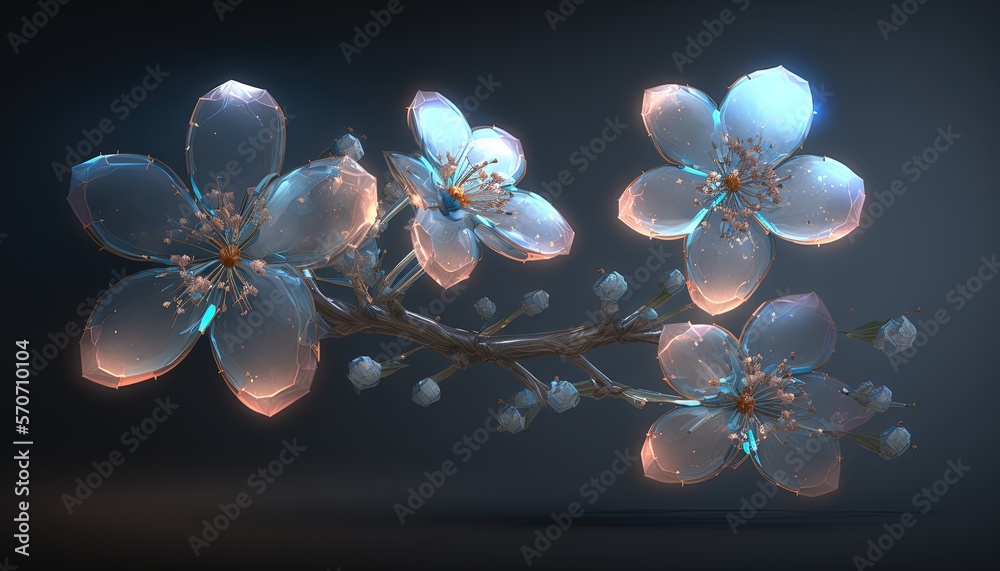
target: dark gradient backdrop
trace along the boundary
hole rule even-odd
[[[996,550],[990,543],[996,523],[996,320],[1000,280],[967,283],[997,251],[996,96],[995,13],[977,3],[902,3],[912,14],[885,38],[877,22],[893,18],[893,2],[584,2],[552,28],[545,10],[559,11],[557,2],[408,2],[348,63],[341,49],[387,2],[313,3],[245,1],[219,18],[216,3],[68,3],[15,52],[5,45],[6,189],[1,221],[7,359],[13,360],[12,340],[28,338],[36,350],[83,322],[76,308],[108,284],[114,271],[136,272],[145,266],[102,252],[86,237],[65,201],[69,178],[60,181],[52,167],[107,117],[114,129],[91,151],[151,154],[183,173],[186,124],[197,97],[230,78],[268,89],[289,114],[286,171],[314,156],[349,125],[368,137],[363,165],[384,183],[382,151],[413,149],[404,113],[416,90],[437,90],[466,105],[472,124],[498,124],[522,139],[529,166],[523,187],[537,191],[567,168],[575,179],[553,201],[578,232],[571,256],[524,266],[490,253],[440,314],[447,324],[475,327],[474,300],[488,294],[504,312],[515,308],[522,292],[542,287],[553,296],[549,311],[514,324],[514,332],[577,326],[598,303],[589,289],[600,267],[643,278],[646,266],[682,267],[681,243],[644,240],[617,220],[617,197],[630,180],[663,162],[647,138],[639,113],[644,88],[686,82],[720,99],[740,74],[781,64],[812,82],[819,110],[805,152],[833,156],[863,176],[869,196],[864,233],[818,249],[778,242],[776,264],[749,303],[714,320],[736,332],[759,303],[785,293],[818,292],[843,329],[920,306],[916,321],[948,318],[901,364],[866,346],[842,340],[829,371],[854,384],[867,379],[890,385],[900,399],[919,401],[918,409],[889,412],[872,421],[876,430],[904,418],[920,449],[888,463],[846,441],[840,490],[816,500],[780,493],[734,534],[726,516],[754,497],[760,477],[750,465],[686,489],[656,484],[635,464],[532,564],[539,568],[856,568],[852,559],[913,507],[912,496],[942,477],[951,459],[972,468],[875,563],[875,568],[973,567]],[[587,401],[564,415],[546,412],[523,435],[493,435],[468,458],[453,446],[482,426],[495,402],[519,389],[519,382],[493,366],[464,371],[445,382],[442,401],[425,410],[409,402],[412,384],[445,365],[438,356],[420,354],[411,368],[358,397],[343,375],[349,358],[382,352],[393,339],[358,337],[323,344],[323,358],[311,394],[272,420],[251,412],[235,399],[217,373],[207,341],[164,377],[115,392],[81,379],[77,337],[31,381],[31,559],[8,555],[21,569],[336,568],[524,568],[521,547],[580,495],[580,485],[610,467],[617,451],[636,453],[660,409],[637,411],[619,401]],[[610,376],[637,387],[663,387],[653,347],[612,346],[592,356]],[[458,461],[458,471],[402,526],[392,508],[446,460]],[[243,491],[254,502],[196,558],[187,539]],[[125,461],[70,515],[61,498],[114,450],[125,451]],[[166,397],[180,408],[132,453],[119,437]],[[261,495],[246,480],[293,439],[306,449]],[[681,72],[672,57],[726,8],[736,16]],[[167,75],[125,119],[114,101],[141,83],[149,65]],[[629,126],[585,167],[573,156],[617,117]],[[947,128],[959,135],[917,179],[906,163],[932,146]],[[20,1],[4,7],[3,31],[17,33],[40,5]],[[440,289],[424,278],[406,299],[416,310],[441,297]],[[538,376],[578,379],[579,373],[556,360],[531,364]],[[399,229],[385,238],[393,260],[407,249]],[[875,205],[897,178],[906,183],[889,206]],[[633,307],[656,287],[647,281],[624,307]],[[978,291],[963,298],[954,288],[966,283]],[[691,320],[713,320],[697,310]]]

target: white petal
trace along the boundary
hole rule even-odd
[[[642,115],[646,129],[662,156],[673,164],[692,166],[706,172],[719,169],[715,161],[719,161],[717,134],[719,130],[716,105],[705,92],[686,86],[671,84],[648,89],[644,93]]]
[[[776,169],[778,177],[789,177],[780,190],[782,199],[775,210],[762,211],[759,216],[763,225],[779,237],[797,243],[811,245],[825,244],[842,238],[858,227],[865,199],[864,181],[841,163],[829,158],[807,155],[794,157]]]
[[[463,222],[455,222],[432,210],[418,210],[411,227],[411,237],[417,260],[428,275],[444,288],[448,288],[466,279],[470,276],[480,257],[480,252],[475,235]]]
[[[504,207],[505,213],[501,214],[490,213],[481,215],[479,219],[482,224],[476,227],[476,232],[486,245],[505,256],[524,261],[547,259],[560,255],[568,254],[571,248],[575,233],[559,212],[546,200],[531,192],[520,190],[514,190],[514,196]]]
[[[449,154],[460,162],[472,137],[472,131],[463,115],[453,103],[439,93],[419,91],[408,109],[408,124],[425,157],[437,166],[446,165]]]

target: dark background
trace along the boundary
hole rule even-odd
[[[663,162],[647,138],[639,116],[643,89],[667,83],[689,83],[720,101],[739,75],[782,64],[825,93],[804,152],[831,156],[848,165],[866,181],[869,229],[819,249],[779,241],[773,269],[749,303],[714,320],[737,333],[757,305],[781,294],[817,291],[843,329],[920,306],[914,321],[930,322],[939,308],[951,319],[896,368],[878,350],[842,339],[829,371],[852,384],[871,379],[919,407],[880,415],[867,427],[876,432],[903,418],[919,448],[889,463],[845,440],[840,490],[815,500],[781,492],[734,535],[726,518],[756,493],[760,475],[748,464],[706,483],[681,489],[649,481],[635,464],[532,565],[543,568],[854,568],[853,558],[912,506],[911,497],[943,476],[947,461],[959,459],[973,468],[874,565],[878,568],[974,567],[992,553],[996,513],[996,315],[1000,282],[987,282],[961,309],[947,297],[997,251],[996,118],[990,111],[997,90],[995,12],[976,3],[927,1],[885,40],[876,22],[892,16],[893,2],[751,2],[743,12],[732,2],[584,2],[552,29],[545,10],[560,10],[556,2],[409,2],[348,64],[341,50],[386,2],[270,3],[245,1],[220,17],[212,3],[68,3],[17,52],[5,47],[6,182],[1,220],[6,343],[26,337],[38,351],[70,323],[84,323],[76,308],[108,284],[112,270],[144,268],[102,251],[86,237],[65,200],[69,180],[58,180],[51,166],[107,116],[115,126],[93,152],[150,154],[183,173],[186,125],[196,98],[230,78],[269,90],[289,115],[285,171],[313,157],[348,126],[368,137],[363,165],[384,183],[382,150],[410,151],[414,147],[404,111],[417,89],[440,91],[457,103],[474,94],[482,76],[501,84],[468,112],[472,125],[496,123],[522,139],[529,167],[522,186],[536,191],[568,168],[576,179],[553,201],[577,231],[571,256],[524,266],[489,252],[441,319],[460,327],[476,327],[472,302],[488,294],[504,312],[515,309],[523,292],[542,287],[553,296],[549,311],[511,326],[525,332],[576,326],[598,302],[589,289],[602,267],[643,279],[651,248],[671,255],[662,269],[682,266],[681,241],[649,242],[617,221],[617,197],[634,176]],[[360,336],[326,343],[311,394],[270,420],[238,403],[220,376],[204,340],[180,366],[158,379],[113,392],[81,378],[77,338],[31,381],[31,558],[9,557],[20,568],[174,569],[179,568],[524,568],[520,546],[580,497],[580,485],[610,467],[617,450],[636,453],[660,409],[637,411],[619,401],[587,401],[564,415],[547,411],[522,435],[495,434],[465,463],[452,447],[484,424],[490,408],[520,388],[519,382],[492,365],[461,372],[444,383],[442,401],[424,410],[409,401],[412,384],[446,365],[436,354],[414,356],[412,366],[359,397],[344,376],[347,360],[383,352],[394,340]],[[274,459],[291,438],[308,449],[197,558],[187,540],[247,487],[247,476]],[[125,450],[119,435],[148,416],[159,397],[181,407],[70,515],[60,498],[114,450]],[[609,376],[636,387],[663,388],[653,346],[610,346],[591,356]],[[401,526],[392,508],[446,460],[458,461],[458,472]],[[671,57],[726,8],[737,18],[680,72]],[[630,126],[582,173],[570,158],[615,116]],[[902,169],[947,127],[962,136],[915,182]],[[169,75],[122,121],[109,107],[157,65]],[[2,30],[15,33],[40,7],[32,1],[5,5]],[[538,376],[577,379],[581,374],[557,359],[527,364]],[[440,289],[425,277],[406,299],[415,311],[441,296]],[[887,208],[872,206],[897,178],[908,188]],[[404,255],[406,235],[397,230],[384,240],[391,260]],[[634,281],[640,290],[622,306],[630,310],[655,291],[654,283]],[[684,317],[710,323],[712,317],[694,310]]]

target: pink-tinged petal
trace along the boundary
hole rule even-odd
[[[717,134],[719,130],[716,105],[708,95],[701,91],[687,86],[669,84],[645,90],[643,100],[642,115],[645,126],[657,149],[665,159],[674,164],[690,166],[706,172],[718,170],[717,161],[719,161]]]
[[[811,372],[795,375],[805,396],[794,400],[788,408],[794,413],[792,417],[799,425],[828,433],[835,438],[839,438],[844,433],[855,429],[871,419],[875,414],[874,409],[860,404],[852,397],[842,392],[848,386],[835,377],[819,372]]]
[[[195,203],[186,187],[168,166],[150,157],[126,154],[99,156],[74,167],[68,200],[74,212],[90,236],[101,245],[123,257],[169,263],[171,255],[187,255],[195,261],[215,257],[218,248],[204,244],[202,239],[194,236],[191,231],[198,226],[197,215],[202,211]]]
[[[156,268],[143,271],[123,279],[101,297],[89,318],[81,340],[81,356],[84,378],[115,389],[162,375],[178,364],[189,352],[215,314],[219,296],[214,291],[196,301],[191,300],[178,307],[174,300],[185,291],[185,283],[179,268]]]
[[[214,190],[233,193],[240,197],[270,174],[280,172],[284,155],[285,139],[285,116],[273,97],[265,90],[230,80],[199,98],[191,116],[187,138],[186,162],[196,196],[207,197]]]
[[[642,448],[641,456],[645,476],[663,483],[674,484],[693,484],[707,480],[717,475],[731,463],[736,454],[736,448],[728,438],[727,422],[728,414],[723,409],[698,407],[680,407],[662,416],[652,425]]]
[[[473,142],[468,150],[467,157],[468,163],[475,164],[484,161],[489,162],[483,169],[487,174],[498,173],[504,176],[506,185],[516,185],[523,177],[526,170],[526,162],[520,141],[508,132],[496,127],[482,127],[472,130]]]
[[[440,200],[440,190],[436,182],[438,179],[425,159],[400,153],[386,152],[385,156],[391,175],[406,191],[412,204],[419,208],[425,209],[437,206]]]
[[[744,141],[749,138],[761,137],[761,143],[764,150],[761,161],[772,166],[794,153],[802,146],[810,129],[813,113],[812,97],[808,82],[782,67],[777,67],[753,72],[737,80],[730,88],[720,108],[720,119],[724,132],[731,137]]]
[[[449,155],[461,163],[472,136],[472,131],[463,115],[453,103],[438,92],[418,91],[407,111],[408,124],[425,157],[437,167],[447,164]]]
[[[757,215],[763,224],[778,237],[797,243],[810,245],[825,244],[842,238],[858,227],[865,199],[864,181],[841,163],[829,158],[805,155],[794,157],[774,170],[780,178],[788,177],[783,183],[780,191],[782,200],[774,210],[763,211]]]
[[[376,180],[350,157],[344,156],[314,161],[283,176],[268,186],[265,199],[271,219],[261,222],[257,229],[257,237],[251,245],[245,248],[244,258],[264,259],[270,263],[288,263],[301,268],[324,266],[364,240],[376,219],[378,198]]]
[[[318,317],[305,279],[292,267],[287,265],[265,266],[263,275],[254,272],[245,264],[239,264],[232,269],[240,274],[234,281],[257,289],[239,301],[233,300],[234,291],[227,298],[228,309],[216,317],[210,332],[214,355],[227,384],[241,402],[254,411],[267,416],[272,416],[309,392],[319,358],[319,338]]]
[[[804,429],[792,430],[775,430],[771,421],[765,421],[766,436],[758,440],[758,449],[756,454],[751,456],[760,473],[777,486],[807,497],[814,497],[830,493],[838,488],[840,472],[840,452],[839,441],[826,434],[808,431]]]
[[[474,230],[484,244],[500,254],[519,261],[530,261],[548,259],[569,253],[576,234],[563,217],[551,204],[541,197],[531,192],[514,189],[512,197],[504,207],[504,214],[485,213],[479,217],[480,224]]]
[[[746,301],[758,287],[769,269],[774,257],[774,239],[757,223],[751,218],[746,232],[734,231],[731,225],[723,219],[724,213],[720,210],[713,210],[708,213],[703,221],[688,237],[685,243],[685,257],[689,292],[693,301],[706,312],[715,315],[734,309]]]
[[[826,364],[833,355],[837,338],[837,327],[825,305],[815,293],[788,296],[768,301],[761,305],[748,321],[741,335],[741,344],[749,355],[762,355],[761,365],[765,369],[775,367],[788,358],[787,365],[793,373],[806,372]]]
[[[418,210],[411,226],[411,238],[417,261],[428,275],[444,288],[448,288],[468,278],[474,269],[480,257],[480,251],[475,235],[463,222],[458,222],[448,219],[436,211],[426,210]]]
[[[631,182],[619,199],[619,219],[635,231],[646,236],[663,239],[674,239],[686,236],[696,228],[711,205],[712,199],[697,190],[705,185],[706,175],[694,169],[674,166],[664,166],[649,170]]]
[[[657,356],[667,383],[677,392],[692,399],[706,398],[716,395],[720,386],[726,384],[738,391],[742,386],[742,359],[746,357],[737,339],[724,329],[713,325],[675,323],[665,325],[660,336]]]

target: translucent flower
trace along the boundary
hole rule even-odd
[[[751,73],[733,84],[719,109],[707,94],[685,85],[665,85],[645,91],[642,115],[648,132],[659,152],[670,164],[647,171],[630,184],[619,199],[619,218],[638,233],[661,239],[684,239],[688,289],[695,304],[714,315],[733,309],[748,299],[764,278],[774,257],[774,235],[797,244],[821,245],[842,238],[858,226],[865,196],[862,180],[846,166],[830,158],[807,155],[792,157],[804,143],[814,112],[808,83],[780,66]]]
[[[646,476],[667,483],[691,484],[711,479],[741,455],[740,464],[749,456],[760,472],[776,485],[802,495],[817,496],[833,491],[839,484],[840,454],[838,438],[871,418],[875,413],[842,392],[846,385],[835,378],[815,371],[832,357],[838,329],[818,296],[810,294],[779,298],[761,305],[746,325],[740,339],[716,325],[666,324],[660,339],[658,357],[667,383],[682,395],[699,401],[699,406],[677,408],[658,419],[650,429],[641,454]]]
[[[404,187],[417,211],[411,230],[411,237],[418,261],[427,273],[443,287],[450,287],[469,277],[480,257],[479,242],[509,258],[520,261],[540,260],[569,253],[575,233],[559,212],[540,196],[515,186],[523,177],[526,166],[520,142],[507,132],[495,127],[470,128],[462,113],[446,98],[436,92],[418,92],[408,110],[408,123],[420,147],[421,157],[398,153],[385,153],[392,176]]]
[[[325,265],[357,243],[374,223],[377,199],[375,179],[348,157],[316,161],[279,177],[284,148],[285,118],[279,106],[265,90],[229,81],[200,98],[189,122],[187,160],[191,183],[190,190],[169,167],[150,157],[127,154],[101,155],[74,168],[68,201],[89,235],[105,248],[126,258],[152,261],[169,267],[144,270],[118,283],[104,295],[89,318],[81,342],[84,377],[113,388],[161,376],[179,363],[207,329],[219,369],[231,389],[246,406],[270,417],[308,392],[319,357],[318,319],[302,269]],[[244,153],[249,138],[256,142],[253,153]]]

